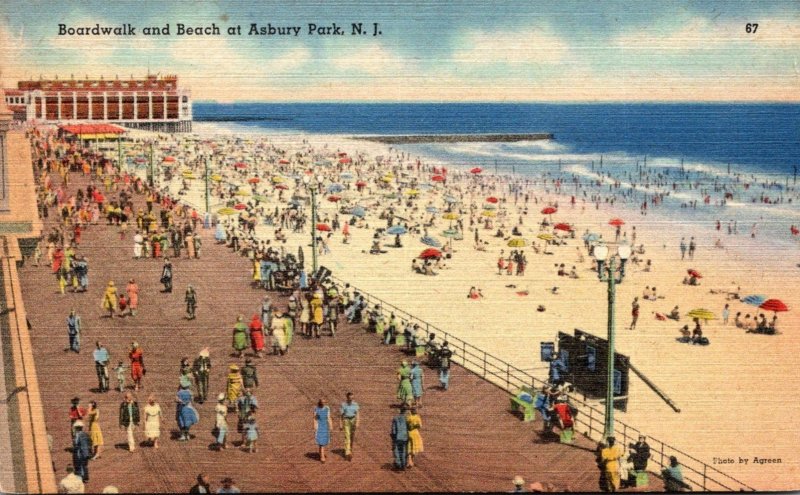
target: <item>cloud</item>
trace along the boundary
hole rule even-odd
[[[335,70],[345,73],[357,72],[377,76],[385,75],[400,76],[405,73],[414,73],[419,71],[418,63],[414,59],[402,56],[391,50],[379,44],[375,44],[347,52],[341,51],[328,51],[329,57],[328,62]]]
[[[451,59],[458,64],[487,65],[503,64],[514,67],[535,64],[556,64],[567,58],[570,52],[569,45],[560,38],[546,31],[532,27],[518,29],[507,32],[472,30],[464,33],[456,39],[456,46]]]

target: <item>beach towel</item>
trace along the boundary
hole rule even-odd
[[[664,314],[656,312],[655,314],[655,318],[660,321],[665,321],[667,318]]]
[[[529,291],[527,290],[523,291],[518,291],[515,293],[519,296],[525,296],[529,295]]]

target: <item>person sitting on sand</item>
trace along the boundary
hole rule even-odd
[[[569,276],[569,277],[573,279],[578,279],[579,277],[576,268],[577,267],[573,265],[570,271]]]
[[[444,260],[443,256],[442,258],[438,258],[436,262],[436,269],[440,270],[448,268],[448,267],[444,261]]]
[[[648,286],[646,286],[642,293],[642,298],[645,300],[649,300],[650,298],[650,287]]]
[[[694,345],[708,345],[708,339],[703,337],[702,329],[700,327],[699,322],[697,322],[696,326],[692,333],[691,342]]]
[[[565,266],[562,262],[562,264],[558,265],[558,270],[557,272],[558,276],[567,276],[567,272],[566,271]]]
[[[698,279],[696,276],[692,276],[689,278],[688,285],[695,286],[699,286],[700,284]]]
[[[751,319],[751,318],[750,314],[746,314],[745,318],[744,319],[742,328],[744,328],[745,329],[747,333],[751,333],[755,331],[756,325],[755,318]]]
[[[690,342],[691,338],[690,337],[691,333],[688,325],[685,325],[679,330],[681,334],[681,337],[677,339],[679,342],[686,343]]]
[[[742,328],[745,326],[744,325],[741,319],[741,312],[737,312],[734,319],[734,323],[736,328]]]
[[[650,272],[652,269],[652,261],[651,259],[647,259],[645,266],[643,270],[645,272]]]
[[[481,290],[473,286],[472,288],[471,286],[468,296],[468,298],[473,299],[475,300],[483,297]]]
[[[421,270],[420,265],[417,258],[413,258],[411,267],[413,272],[416,273],[422,273]]]
[[[679,321],[680,317],[679,310],[678,306],[676,305],[672,310],[667,317],[676,321]]]
[[[433,269],[433,263],[429,260],[424,261],[423,272],[426,275],[437,275],[437,274]]]

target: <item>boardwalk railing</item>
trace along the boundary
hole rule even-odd
[[[428,334],[435,333],[437,342],[447,341],[453,353],[453,361],[473,373],[514,395],[523,385],[539,390],[546,382],[537,378],[509,363],[476,347],[449,333],[412,315],[390,303],[350,284],[350,288],[364,297],[365,301],[371,306],[379,303],[382,309],[390,308],[396,315],[407,321],[420,325]],[[670,455],[677,457],[682,467],[684,482],[691,486],[693,490],[714,491],[755,491],[755,489],[689,454],[653,437],[646,436],[651,449],[650,466],[656,464],[660,470],[669,466]],[[587,438],[597,441],[603,440],[605,411],[573,395],[570,399],[571,404],[579,409],[574,422],[584,429],[583,433]],[[640,435],[644,435],[641,431],[621,421],[615,420],[615,435],[619,443],[625,447],[637,441]],[[341,291],[346,282],[332,275],[332,280],[338,285]]]

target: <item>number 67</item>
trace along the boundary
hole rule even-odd
[[[752,34],[756,33],[758,27],[758,23],[747,23],[745,29],[747,34],[748,33],[752,33]]]

